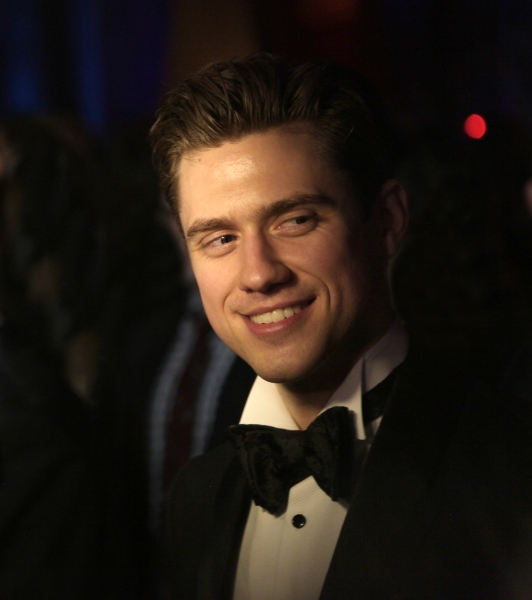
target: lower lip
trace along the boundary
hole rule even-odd
[[[276,334],[283,333],[305,318],[309,311],[312,303],[290,317],[289,317],[277,322],[273,322],[269,324],[259,324],[254,322],[248,317],[243,317],[245,323],[250,331],[257,336],[270,336]]]

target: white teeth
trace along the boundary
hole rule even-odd
[[[301,305],[294,305],[296,306],[289,307],[282,309],[277,309],[271,312],[264,313],[259,315],[254,315],[250,317],[253,322],[259,324],[269,324],[273,322],[278,322],[294,315],[302,310]]]
[[[272,321],[274,322],[278,322],[285,319],[284,310],[285,309],[276,309],[271,313],[272,315]]]

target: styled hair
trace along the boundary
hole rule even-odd
[[[249,134],[263,132],[276,127],[302,127],[311,134],[319,154],[327,163],[348,173],[358,200],[366,214],[384,182],[389,176],[389,168],[383,140],[384,129],[379,119],[381,115],[376,94],[358,73],[346,67],[326,62],[313,62],[294,67],[282,59],[266,53],[257,53],[244,58],[209,65],[190,77],[166,95],[158,111],[156,121],[150,132],[155,167],[159,174],[163,190],[176,213],[178,212],[178,178],[180,162],[184,154],[203,149],[217,147],[228,141],[235,141]]]

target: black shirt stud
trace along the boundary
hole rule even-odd
[[[303,527],[306,523],[306,518],[301,514],[297,514],[293,517],[292,522],[293,526],[298,529]]]

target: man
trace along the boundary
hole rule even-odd
[[[526,438],[525,419],[456,375],[407,348],[406,332],[394,315],[387,283],[388,264],[400,245],[408,222],[404,189],[390,177],[378,129],[365,88],[349,70],[325,64],[309,64],[295,69],[275,57],[259,54],[240,61],[213,65],[186,81],[166,98],[152,131],[155,160],[183,231],[207,316],[218,335],[258,373],[239,426],[231,428],[228,443],[191,462],[176,480],[168,505],[170,571],[178,598],[290,599],[361,598],[507,598],[521,591],[522,534],[526,524],[528,488],[523,475],[530,461],[519,453]]]

